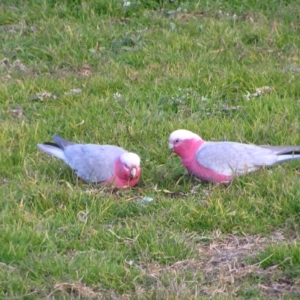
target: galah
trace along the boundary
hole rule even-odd
[[[124,187],[133,186],[138,183],[141,172],[140,163],[140,158],[137,154],[127,151],[120,147],[112,145],[80,144],[70,142],[54,134],[53,139],[55,143],[45,143],[37,145],[39,149],[51,155],[61,159],[73,169],[79,178],[83,179],[86,183],[112,183],[119,187]]]
[[[184,167],[192,174],[201,180],[206,182],[223,183],[229,183],[234,177],[243,175],[255,171],[264,166],[272,166],[290,160],[300,159],[300,146],[260,146],[235,142],[228,142],[224,141],[216,142],[205,141],[198,135],[188,130],[180,129],[171,133],[169,140],[169,148],[181,157],[181,161]]]

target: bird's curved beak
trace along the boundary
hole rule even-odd
[[[136,176],[137,171],[136,168],[132,168],[130,171],[131,178],[135,178]]]
[[[174,150],[174,144],[169,142],[169,148],[171,151]]]

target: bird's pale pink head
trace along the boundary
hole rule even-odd
[[[170,137],[169,138],[169,149],[172,150],[181,157],[199,147],[203,142],[203,141],[200,136],[190,131],[182,129],[180,129],[171,133]]]
[[[141,173],[140,162],[140,158],[137,154],[130,152],[126,152],[121,155],[115,166],[115,184],[118,186],[123,186],[121,187],[130,186],[134,186],[139,180],[140,175]]]

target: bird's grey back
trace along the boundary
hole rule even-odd
[[[196,152],[196,158],[199,163],[205,167],[213,170],[219,173],[223,173],[227,175],[231,175],[235,173],[239,174],[245,172],[245,168],[247,167],[249,172],[257,169],[263,165],[270,165],[274,164],[277,160],[277,156],[272,150],[268,148],[264,148],[254,145],[248,144],[244,144],[232,142],[205,142],[203,146]]]
[[[111,145],[80,144],[74,144],[65,146],[64,152],[66,159],[66,163],[69,164],[72,169],[74,169],[78,176],[83,179],[87,182],[103,182],[111,178],[114,174],[114,170],[115,162],[121,155],[127,151],[120,147]]]

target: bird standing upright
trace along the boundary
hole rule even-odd
[[[62,160],[74,170],[78,177],[89,183],[112,183],[119,187],[133,187],[139,180],[141,171],[140,164],[140,158],[137,154],[127,151],[120,147],[111,145],[81,144],[70,142],[54,134],[53,139],[55,143],[48,143],[38,144],[38,148],[43,151]]]
[[[234,177],[243,175],[257,170],[263,166],[270,166],[291,160],[300,159],[300,146],[260,146],[235,142],[211,142],[203,140],[199,135],[187,130],[180,129],[171,133],[169,140],[169,148],[181,157],[182,164],[187,170],[202,181],[218,183],[229,183]]]

